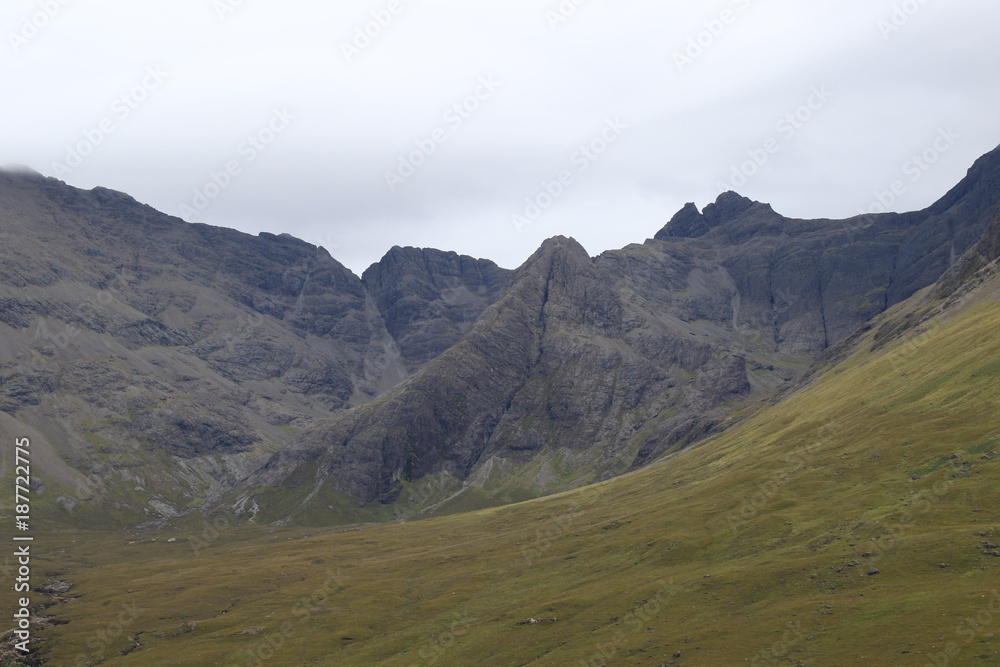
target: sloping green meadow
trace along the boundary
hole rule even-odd
[[[61,624],[43,632],[45,658],[53,665],[709,665],[1000,665],[1000,379],[1000,303],[987,303],[920,335],[868,353],[868,345],[793,397],[762,410],[733,429],[667,462],[600,485],[516,505],[407,523],[316,529],[192,525],[140,536],[55,530],[38,544],[37,572],[71,581],[74,588],[47,611]]]

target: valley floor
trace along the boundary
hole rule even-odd
[[[57,625],[41,632],[43,658],[51,665],[707,665],[1000,665],[1000,381],[1000,303],[988,303],[873,354],[861,343],[859,351],[803,391],[664,465],[595,486],[517,505],[408,523],[317,529],[248,526],[210,529],[199,522],[135,536],[51,528],[37,546],[37,576],[73,583],[46,612]]]

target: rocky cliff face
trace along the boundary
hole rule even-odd
[[[412,371],[440,354],[460,339],[486,307],[494,302],[505,288],[510,272],[496,266],[493,262],[431,249],[401,248],[397,246],[392,248],[380,261],[364,272],[361,280],[384,317],[387,330],[397,343],[408,370]]]
[[[295,434],[316,420],[370,401],[405,378],[420,362],[403,357],[377,301],[362,282],[324,250],[285,235],[257,235],[184,222],[162,214],[122,194],[99,188],[86,192],[32,173],[0,173],[0,410],[44,435],[55,455],[80,473],[62,483],[85,491],[62,493],[64,506],[76,512],[114,486],[136,491],[120,503],[122,516],[141,518],[155,507],[182,509],[233,486],[279,450],[293,446]],[[424,328],[441,313],[420,311],[395,329],[403,334]],[[475,318],[477,303],[461,302],[463,317]],[[439,253],[452,263],[475,265],[475,260]],[[502,283],[504,273],[495,267],[489,277]],[[395,277],[404,283],[412,283],[403,269]],[[423,360],[437,353],[427,348]]]
[[[950,296],[963,286],[967,286],[972,278],[1000,258],[1000,213],[997,213],[977,243],[968,251],[942,276],[931,295],[934,298],[944,298]]]
[[[136,504],[151,515],[185,510],[217,495],[272,520],[345,521],[344,507],[462,508],[528,498],[618,474],[712,434],[736,408],[795,379],[825,350],[889,307],[934,282],[982,237],[1000,200],[1000,148],[977,162],[962,183],[926,211],[839,220],[789,220],[765,205],[728,192],[701,211],[689,203],[651,240],[592,258],[573,239],[551,238],[516,272],[454,253],[396,247],[358,278],[320,249],[285,235],[253,235],[181,222],[108,190],[81,191],[35,175],[0,174],[0,341],[0,427],[13,422],[37,430],[73,473],[62,470],[62,486],[84,479],[113,480],[126,494],[62,492],[61,506],[78,517],[90,507],[117,507],[122,520],[137,518]],[[991,254],[986,240],[973,253]]]
[[[920,212],[862,216],[842,221],[822,220],[791,220],[777,214],[767,205],[753,202],[733,193],[725,193],[701,213],[690,203],[655,237],[660,242],[684,248],[696,244],[717,249],[724,258],[720,261],[737,285],[740,302],[733,312],[737,326],[773,316],[774,340],[779,347],[814,353],[845,337],[868,319],[934,282],[981,237],[1000,199],[1000,150],[995,150],[976,161],[963,181],[932,206]]]
[[[929,210],[903,215],[891,214],[846,220],[791,220],[767,206],[727,192],[702,212],[689,204],[651,241],[592,258],[572,239],[552,238],[510,278],[510,287],[477,321],[463,339],[380,400],[311,428],[299,441],[303,449],[281,453],[246,486],[279,485],[308,460],[314,496],[325,487],[365,502],[391,502],[425,478],[447,478],[454,483],[439,485],[469,499],[462,506],[541,494],[616,474],[711,434],[731,409],[796,377],[823,351],[890,306],[936,280],[982,233],[996,204],[1000,170],[996,152],[978,162],[964,182]]]

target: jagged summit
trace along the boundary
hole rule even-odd
[[[545,239],[533,256],[538,256],[557,251],[567,251],[573,254],[581,254],[589,258],[589,255],[583,245],[578,242],[575,238],[561,235],[556,235]]]
[[[585,247],[572,237],[560,236],[554,236],[543,241],[539,248],[514,272],[517,273],[534,270],[540,266],[548,266],[554,263],[577,266],[588,265],[592,262],[591,258]]]
[[[791,381],[813,360],[893,305],[932,284],[981,238],[1000,201],[1000,151],[983,157],[948,197],[923,212],[866,216],[865,220],[791,220],[736,192],[725,192],[702,210],[688,203],[651,242],[590,257],[580,242],[560,235],[549,239],[519,268],[509,272],[488,261],[439,250],[394,247],[359,278],[316,247],[283,235],[246,233],[182,221],[106,189],[80,190],[57,180],[3,173],[0,181],[0,411],[49,438],[56,457],[129,489],[132,514],[115,514],[122,523],[204,501],[205,497],[252,499],[267,521],[312,520],[322,523],[386,517],[403,507],[427,508],[444,499],[467,508],[530,498],[616,475],[689,444],[724,424],[731,407]],[[67,445],[66,428],[131,463],[124,473],[104,463],[106,452]],[[68,504],[66,516],[85,511],[102,522],[118,500],[108,495],[86,505]],[[79,409],[57,422],[52,418],[70,398]],[[982,245],[983,259],[994,256],[993,246]]]
[[[986,214],[988,209],[995,205],[996,196],[1000,191],[1000,146],[977,159],[967,172],[966,176],[942,198],[926,209],[933,214],[939,214],[961,203],[965,214],[973,216]]]
[[[663,240],[667,238],[697,238],[708,232],[710,228],[695,203],[689,202],[679,211],[673,217],[666,226],[657,233],[654,238],[658,240]]]
[[[706,206],[703,213],[710,225],[715,226],[735,218],[752,207],[756,202],[733,191],[727,191],[719,195],[715,202]]]
[[[728,191],[719,195],[715,202],[707,205],[701,213],[694,203],[687,203],[654,238],[658,240],[685,238],[698,238],[704,236],[714,229],[721,226],[731,226],[738,223],[766,219],[780,218],[768,204],[757,202],[732,191]]]

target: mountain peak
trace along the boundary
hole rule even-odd
[[[669,238],[697,238],[708,232],[710,228],[701,213],[693,202],[689,202],[671,218],[667,225],[656,234],[655,238],[660,241]]]
[[[720,194],[714,203],[706,206],[703,213],[708,223],[713,226],[730,220],[752,207],[756,202],[733,191],[728,191]]]
[[[732,191],[728,191],[720,194],[714,203],[707,205],[703,212],[699,212],[694,203],[687,203],[654,238],[661,240],[669,238],[697,238],[706,234],[715,227],[735,220],[747,211],[755,207],[771,211],[771,206],[757,202]]]
[[[534,259],[550,256],[554,254],[567,254],[577,256],[590,260],[590,256],[582,244],[572,237],[558,235],[545,239],[538,249],[526,263],[530,263]]]
[[[992,210],[996,205],[992,195],[1000,184],[1000,145],[998,147],[978,158],[968,170],[966,176],[942,198],[933,204],[926,210],[936,214],[942,213],[960,203],[964,204],[966,215],[991,217]]]
[[[14,175],[26,176],[34,178],[44,178],[44,175],[27,166],[18,164],[9,164],[7,165],[0,166],[0,173],[4,173]]]

